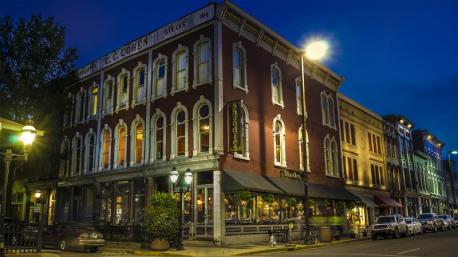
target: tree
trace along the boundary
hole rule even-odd
[[[19,19],[15,24],[11,17],[0,17],[0,116],[23,123],[29,117],[33,118],[35,127],[46,131],[46,136],[38,139],[32,149],[31,160],[27,166],[50,171],[54,169],[50,164],[58,152],[58,143],[60,139],[63,111],[66,105],[64,94],[65,87],[74,83],[77,77],[73,67],[76,59],[76,49],[65,47],[65,28],[55,22],[53,18],[43,18],[34,14],[29,20]]]

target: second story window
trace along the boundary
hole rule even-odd
[[[373,185],[384,185],[383,171],[381,166],[376,164],[370,164],[371,172],[371,180]]]
[[[166,80],[167,82],[167,59],[164,55],[159,55],[159,57],[154,61],[153,68],[153,99],[156,99],[161,97],[165,97],[167,93]]]
[[[242,46],[240,42],[233,44],[232,62],[233,60],[233,87],[241,89],[247,92],[248,90],[246,71],[246,52],[244,48]]]
[[[369,151],[376,154],[382,154],[381,143],[381,141],[380,136],[370,132],[368,132],[368,137]]]
[[[118,77],[118,93],[117,106],[117,110],[125,109],[128,108],[129,102],[129,73],[125,71],[123,71]]]
[[[178,49],[174,52],[173,59],[173,71],[174,69],[173,77],[172,90],[171,94],[173,94],[180,91],[189,89],[188,88],[188,48],[180,45]]]
[[[273,64],[271,67],[271,74],[272,94],[272,99],[273,103],[278,105],[283,106],[282,86],[282,78],[281,71],[277,64]]]
[[[336,128],[336,123],[334,99],[332,95],[333,94],[328,94],[324,91],[322,92],[321,93],[321,97],[322,117],[323,125],[333,128]]]
[[[90,90],[90,94],[89,113],[89,117],[96,117],[98,112],[98,105],[99,101],[98,99],[99,89],[97,85],[94,85]]]
[[[135,77],[134,96],[134,104],[137,104],[144,103],[146,99],[145,94],[145,86],[146,76],[145,69],[145,65],[139,64],[139,66],[135,71]]]
[[[103,114],[108,114],[113,112],[113,88],[114,82],[112,77],[108,75],[108,79],[104,82],[103,99]]]
[[[357,160],[353,158],[346,156],[344,156],[343,161],[343,163],[344,173],[347,180],[356,181],[358,181],[358,169]]]
[[[340,126],[341,140],[347,144],[356,145],[355,125],[347,121],[341,119],[340,122]]]
[[[195,66],[194,67],[194,85],[202,84],[211,81],[211,53],[210,40],[202,37],[194,46],[194,57],[195,55],[194,62]]]
[[[326,175],[335,177],[339,177],[338,162],[338,150],[336,141],[334,138],[330,138],[328,134],[324,140],[324,153],[325,159]]]
[[[280,116],[277,116],[274,120],[274,129],[273,134],[274,140],[274,165],[279,166],[286,166],[285,150],[285,130],[283,122]]]

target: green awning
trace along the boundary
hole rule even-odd
[[[239,191],[246,190],[257,192],[262,192],[279,194],[283,194],[283,192],[265,178],[265,177],[248,172],[244,172],[232,171],[225,170],[222,179],[222,186],[224,192],[235,192]]]
[[[269,180],[275,185],[279,188],[283,190],[287,195],[299,196],[303,197],[304,195],[304,182],[301,180],[284,177],[268,177]]]
[[[374,201],[373,197],[366,196],[360,193],[354,192],[350,192],[353,194],[357,196],[366,206],[367,207],[373,208],[378,207],[378,206]]]
[[[342,186],[337,186],[335,187],[331,186],[327,186],[318,184],[314,184],[308,183],[308,191],[309,197],[314,198],[320,198],[333,200],[356,201],[360,201],[360,199],[356,196],[347,190]]]

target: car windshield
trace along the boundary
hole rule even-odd
[[[395,221],[394,217],[380,217],[377,219],[377,223],[391,223]]]
[[[418,217],[418,219],[428,219],[433,218],[433,215],[431,214],[420,214]]]

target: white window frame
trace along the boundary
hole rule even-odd
[[[141,115],[136,114],[136,118],[132,121],[131,125],[130,140],[131,138],[130,147],[130,166],[140,166],[144,164],[145,162],[145,144],[146,134],[145,132],[146,128],[144,119],[140,116]],[[140,163],[137,163],[136,156],[136,128],[139,123],[143,124],[142,125],[142,155]]]
[[[115,90],[114,90],[116,85],[115,80],[111,75],[108,75],[104,82],[103,91],[102,93],[103,97],[103,104],[102,102],[103,108],[102,112],[104,116],[105,115],[112,114],[113,112],[114,102],[114,98],[116,98],[115,94]],[[108,93],[108,83],[111,83],[111,99],[106,98],[108,97],[107,91]],[[109,100],[110,102],[110,106],[109,110],[107,110],[106,106],[108,102]]]
[[[183,45],[179,44],[177,49],[173,52],[172,59],[172,67],[173,65],[172,72],[173,72],[172,77],[172,84],[171,93],[170,93],[172,96],[177,93],[182,91],[186,91],[186,93],[189,89],[189,51],[188,47]],[[185,78],[184,87],[179,89],[177,87],[178,80],[177,75],[177,66],[178,64],[177,55],[182,52],[183,50],[184,52],[186,63],[186,74]]]
[[[302,110],[303,106],[302,99],[302,87],[301,78],[299,77],[295,79],[295,83],[296,105],[296,110],[298,115],[303,115],[303,111]]]
[[[236,152],[234,152],[234,158],[245,160],[250,160],[249,147],[249,124],[250,122],[248,110],[246,106],[244,104],[242,99],[241,101],[241,109],[244,113],[245,117],[245,149],[246,147],[245,152],[244,154],[240,154]]]
[[[136,106],[137,105],[145,104],[146,102],[146,95],[147,77],[147,75],[148,77],[146,64],[143,63],[139,61],[136,67],[134,68],[133,73],[133,78],[132,76],[133,82],[133,88],[132,95],[133,93],[132,102],[132,108]],[[144,84],[142,87],[142,92],[140,101],[136,101],[139,99],[137,99],[136,90],[141,87],[139,83],[140,83],[139,75],[141,70],[143,70],[144,74]]]
[[[167,121],[165,113],[163,112],[158,108],[153,115],[151,119],[151,147],[150,162],[153,163],[153,162],[166,161],[166,152],[167,132],[166,134],[167,128]],[[159,117],[163,118],[163,144],[162,159],[160,160],[156,160],[157,147],[156,140],[157,124],[157,120]]]
[[[83,148],[83,139],[79,132],[76,132],[76,133],[72,140],[72,161],[71,172],[71,176],[81,175],[83,170],[83,158],[84,160],[83,153],[84,149]],[[78,149],[80,151],[79,170],[76,170],[76,165],[77,153]],[[79,140],[80,144],[78,147],[77,142],[76,144],[77,140]]]
[[[99,108],[98,108],[100,104],[99,93],[100,88],[98,84],[94,82],[89,88],[88,91],[88,96],[89,100],[88,103],[87,120],[89,120],[96,119],[99,113]],[[94,95],[92,92],[94,88],[97,88],[97,101],[96,112],[94,115],[92,112],[94,108]]]
[[[177,104],[173,110],[172,109],[171,118],[171,124],[170,122],[171,130],[171,148],[170,159],[183,158],[187,158],[189,155],[189,146],[188,139],[189,141],[188,130],[188,124],[189,120],[188,111],[186,107],[179,102],[177,102]],[[177,153],[178,148],[177,143],[177,115],[179,110],[183,110],[185,113],[185,156],[178,156]]]
[[[242,45],[241,41],[234,43],[232,49],[232,58],[233,74],[232,72],[233,80],[233,88],[235,89],[239,89],[243,91],[247,94],[249,92],[247,80],[247,56],[245,48]],[[235,80],[235,75],[234,77],[236,66],[235,68],[234,58],[234,54],[236,50],[240,50],[241,54],[241,61],[242,67],[241,72],[241,76],[243,76],[242,81],[245,85],[239,85]]]
[[[129,109],[130,91],[130,72],[127,70],[123,68],[121,72],[118,74],[117,79],[117,84],[116,109],[116,113],[120,111],[121,110],[127,110]],[[126,94],[127,102],[125,106],[121,106],[122,96],[121,90],[122,86],[121,87],[122,78],[124,75],[127,76],[127,92]]]
[[[325,168],[325,172],[327,176],[339,178],[339,174],[338,159],[339,161],[338,152],[338,147],[337,142],[334,137],[331,138],[328,133],[324,139],[324,143],[323,147],[324,151]],[[326,141],[327,142],[329,142],[329,146],[327,147]],[[332,149],[333,144],[335,145],[335,149]],[[333,165],[330,168],[329,164]]]
[[[193,77],[193,88],[195,88],[198,86],[205,84],[212,83],[212,52],[213,48],[212,47],[211,40],[208,38],[201,35],[199,40],[194,44],[193,49],[194,62]],[[207,44],[209,53],[208,68],[207,80],[203,81],[200,81],[199,74],[199,65],[201,64],[200,55],[199,49],[201,44]]]
[[[323,125],[331,128],[336,129],[336,118],[337,118],[336,114],[334,96],[333,98],[332,93],[326,94],[326,92],[322,91],[320,95],[321,97],[321,101],[322,121]]]
[[[97,137],[95,133],[94,133],[92,128],[91,127],[88,133],[86,133],[85,140],[85,150],[84,163],[84,167],[83,174],[88,174],[90,169],[90,166],[88,165],[92,165],[92,172],[93,174],[96,170],[96,155]],[[89,163],[89,159],[90,141],[90,137],[94,136],[94,143],[93,148],[94,146],[93,153],[93,164]]]
[[[278,114],[273,120],[273,125],[272,129],[273,139],[274,160],[274,166],[282,167],[286,167],[286,136],[285,132],[286,130],[285,125],[282,119],[280,114]],[[275,146],[276,148],[276,142],[275,137],[276,135],[275,130],[275,126],[277,121],[281,123],[282,127],[280,132],[280,143],[281,151],[280,162],[277,162],[277,156]]]
[[[112,157],[112,150],[113,136],[111,128],[107,125],[109,124],[104,124],[104,126],[102,130],[101,129],[101,134],[99,142],[100,144],[99,164],[99,171],[104,171],[109,170],[111,169],[112,161],[111,163]],[[103,158],[104,156],[104,132],[106,129],[109,133],[110,138],[109,139],[108,161],[108,168],[104,168]]]
[[[152,99],[153,101],[160,98],[166,98],[167,96],[167,78],[168,64],[168,60],[166,55],[158,54],[157,58],[153,61],[152,83],[153,85],[152,95]],[[165,69],[164,80],[164,87],[165,87],[163,95],[159,95],[156,93],[157,89],[157,81],[158,63],[163,60],[164,60]]]
[[[115,128],[115,132],[114,136],[115,140],[114,157],[113,169],[125,168],[127,167],[128,159],[127,161],[128,153],[127,155],[128,142],[127,138],[128,138],[129,131],[127,125],[123,120],[124,119],[119,119],[119,121]],[[119,155],[119,142],[120,144],[119,132],[122,127],[124,127],[126,132],[125,141],[126,145],[124,151],[125,161],[123,165],[119,165],[118,163]]]
[[[201,95],[199,99],[195,104],[193,108],[193,156],[202,155],[200,154],[211,155],[213,152],[213,113],[212,106],[211,102],[202,95]],[[201,106],[206,104],[209,109],[209,116],[208,114],[209,122],[209,151],[203,153],[199,150],[201,150],[200,127],[200,118],[199,111]]]
[[[282,72],[276,61],[275,63],[271,65],[271,71],[270,75],[271,79],[271,87],[272,101],[273,105],[277,105],[283,108],[284,108],[283,94],[282,85],[282,80],[283,80],[282,76]],[[278,92],[280,100],[280,102],[278,102],[274,95],[274,91],[276,87],[274,84],[273,78],[274,70],[278,71],[278,75],[279,83],[278,88],[279,92]]]

